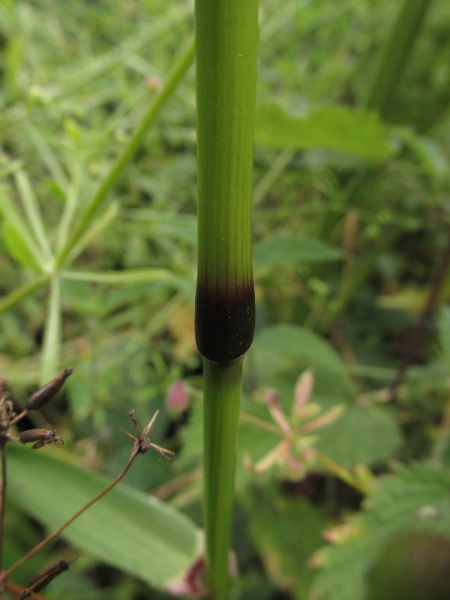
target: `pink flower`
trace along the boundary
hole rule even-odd
[[[166,404],[168,408],[172,410],[177,412],[181,412],[185,410],[189,407],[190,401],[188,391],[188,387],[185,381],[180,380],[173,383],[170,387],[167,393],[166,400]]]

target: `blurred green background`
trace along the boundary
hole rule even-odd
[[[450,534],[450,515],[438,503],[448,483],[441,470],[450,463],[448,376],[450,361],[449,261],[450,115],[450,5],[444,0],[431,1],[386,109],[367,111],[366,100],[401,3],[384,0],[285,0],[261,0],[254,185],[254,257],[257,316],[256,340],[246,359],[245,394],[238,465],[235,539],[240,575],[232,589],[233,599],[364,600],[367,567],[388,535],[401,526],[432,526]],[[188,70],[87,230],[79,251],[60,271],[43,270],[46,249],[57,254],[90,198],[163,86],[193,32],[193,3],[180,0],[79,1],[3,0],[0,5],[0,219],[0,366],[18,407],[55,368],[75,368],[58,400],[32,419],[33,426],[54,425],[79,463],[112,476],[123,468],[131,447],[119,431],[133,408],[143,426],[157,408],[161,411],[151,439],[177,452],[174,465],[153,456],[138,461],[127,476],[128,484],[164,499],[201,526],[201,360],[196,350],[193,329],[196,239],[195,68]],[[85,554],[49,588],[48,597],[129,600],[170,597]],[[12,502],[8,509],[7,537],[11,556],[31,546],[41,530]],[[265,401],[268,389],[277,389],[280,405],[296,427],[289,449],[260,462],[283,438]],[[296,381],[307,368],[314,372],[314,384],[297,423],[291,411]],[[345,520],[341,545],[327,545],[322,533]],[[20,292],[51,272],[53,278],[26,295]],[[416,504],[403,505],[410,486],[421,491]],[[437,507],[439,519],[421,517],[421,506]],[[395,510],[384,510],[387,496]],[[370,508],[361,511],[364,496]]]

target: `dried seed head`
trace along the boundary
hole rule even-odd
[[[33,443],[32,449],[38,449],[47,444],[54,443],[60,441],[64,443],[62,439],[58,437],[54,429],[50,430],[42,429],[30,429],[19,434],[19,439],[22,444]]]
[[[172,462],[175,460],[175,453],[151,442],[147,436],[159,413],[158,409],[149,422],[143,430],[141,435],[134,411],[132,409],[128,414],[133,423],[136,432],[136,436],[134,436],[122,428],[121,431],[123,433],[135,442],[135,450],[140,454],[145,454],[151,447],[157,451],[165,458]]]
[[[38,410],[40,409],[51,400],[62,387],[67,379],[72,373],[74,369],[64,369],[63,371],[48,383],[32,395],[27,401],[24,407],[29,410]]]
[[[4,375],[0,375],[0,396],[4,393],[7,381],[7,379]]]
[[[70,565],[76,558],[76,556],[70,560],[60,560],[43,568],[32,576],[29,581],[26,589],[22,593],[19,598],[19,600],[25,600],[30,597],[36,592],[43,590],[48,584],[60,574],[68,569]]]
[[[13,404],[11,400],[9,400],[7,395],[3,394],[0,398],[0,431],[3,432],[7,431],[9,429],[11,421],[15,415],[13,408]]]

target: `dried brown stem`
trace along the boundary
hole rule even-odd
[[[10,426],[14,425],[28,414],[28,409],[24,409],[16,416],[11,420],[10,425]]]
[[[63,524],[33,548],[11,567],[0,574],[0,582],[4,582],[10,575],[44,547],[58,536],[74,521],[83,513],[107,493],[125,476],[132,464],[135,458],[140,453],[139,448],[136,443],[126,465],[119,475],[98,494],[82,507]]]
[[[20,567],[30,558],[36,554],[57,537],[72,523],[89,508],[99,500],[113,488],[125,476],[139,452],[139,448],[135,445],[126,465],[119,475],[98,494],[93,498],[59,527],[28,552],[10,568],[3,572],[0,576],[0,582],[5,581],[14,571]]]
[[[0,572],[2,571],[3,565],[3,551],[4,529],[5,509],[6,499],[7,477],[7,470],[6,455],[5,444],[2,444],[1,449],[1,480],[0,503]]]
[[[26,590],[23,586],[16,584],[12,582],[7,582],[6,585],[6,589],[16,597],[16,598]],[[39,594],[35,593],[33,593],[33,600],[47,600],[47,598]]]
[[[136,437],[123,430],[122,431],[134,441],[133,449],[126,465],[119,475],[98,494],[82,507],[63,524],[57,529],[38,544],[11,567],[0,574],[0,585],[4,583],[11,574],[39,551],[63,532],[69,525],[120,482],[130,468],[137,455],[145,453],[152,447],[169,460],[173,460],[173,452],[167,450],[150,442],[147,435],[158,414],[157,410],[152,418],[141,434],[140,434],[134,411],[130,411],[129,416],[133,423],[136,433]]]

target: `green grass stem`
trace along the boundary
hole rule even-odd
[[[408,62],[414,44],[433,0],[404,0],[380,54],[379,61],[372,80],[363,103],[365,108],[376,111],[383,117],[388,116],[395,90]]]
[[[251,222],[253,147],[258,29],[258,0],[196,0],[197,86],[198,231],[198,269],[195,322],[197,346],[204,359],[204,462],[206,557],[207,583],[215,600],[226,600],[228,592],[228,576],[238,421],[240,405],[243,356],[251,344],[254,330],[254,298],[251,245]]]
[[[207,583],[213,591],[215,600],[226,600],[228,587],[229,553],[230,547],[237,435],[239,417],[243,358],[231,363],[219,364],[204,359],[204,465],[206,550],[207,558]]]
[[[253,149],[258,28],[257,24],[258,0],[196,0],[197,65],[197,101],[198,123],[197,127],[198,191],[198,269],[196,305],[196,330],[197,344],[202,356],[217,362],[233,360],[244,354],[253,338],[254,303],[251,246],[251,216]]]

